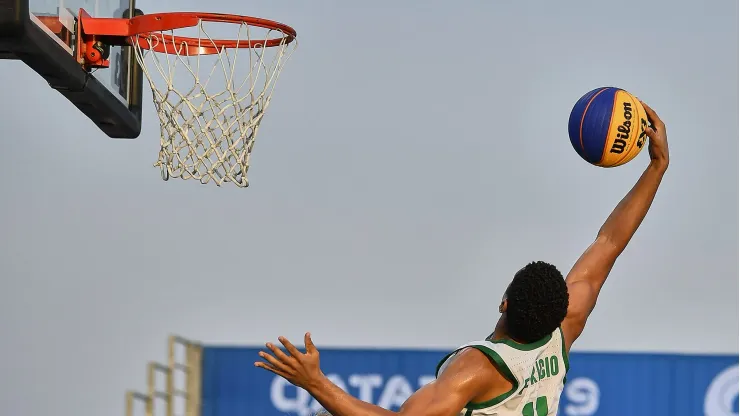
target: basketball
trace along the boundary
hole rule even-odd
[[[624,90],[612,87],[603,87],[592,90],[581,97],[574,106],[570,115],[568,128],[571,144],[580,157],[592,165],[603,167],[614,167],[622,165],[634,159],[640,152],[647,141],[646,130],[648,126],[647,115],[641,103],[635,96]]]

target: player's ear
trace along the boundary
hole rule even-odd
[[[508,306],[508,302],[506,298],[504,298],[501,303],[499,307],[499,312],[502,313],[506,312]]]

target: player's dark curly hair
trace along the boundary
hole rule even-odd
[[[558,327],[566,316],[568,305],[568,293],[566,284],[562,274],[554,265],[541,261],[537,261],[529,264],[516,273],[506,292],[508,303],[506,311],[506,322],[508,335],[521,342],[531,343],[539,340],[551,333]]]

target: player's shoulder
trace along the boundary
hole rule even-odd
[[[470,400],[488,392],[492,389],[507,382],[497,363],[486,353],[474,345],[466,345],[458,349],[444,360],[438,371],[436,382],[439,386],[466,392],[470,395]]]
[[[501,370],[501,361],[493,358],[489,350],[485,344],[491,343],[480,343],[473,343],[460,347],[455,353],[450,355],[444,362],[443,370],[438,375],[438,379],[451,377],[460,378],[467,378],[472,382],[480,381],[487,385],[503,377]]]
[[[452,354],[447,357],[444,364],[444,371],[439,376],[446,374],[449,376],[451,375],[472,374],[481,375],[484,377],[493,373],[497,372],[495,366],[493,366],[489,355],[475,344],[469,344],[461,347]]]
[[[490,359],[489,357],[482,348],[475,344],[471,344],[461,347],[450,359],[449,368],[490,367]]]

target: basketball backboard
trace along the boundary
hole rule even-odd
[[[135,10],[135,0],[0,0],[0,59],[20,59],[47,80],[50,86],[61,93],[111,137],[124,138],[134,138],[139,135],[141,124],[141,98],[142,76],[131,47],[110,46],[110,67],[87,72],[75,58],[77,17],[81,8],[93,17],[129,17],[129,10]]]

